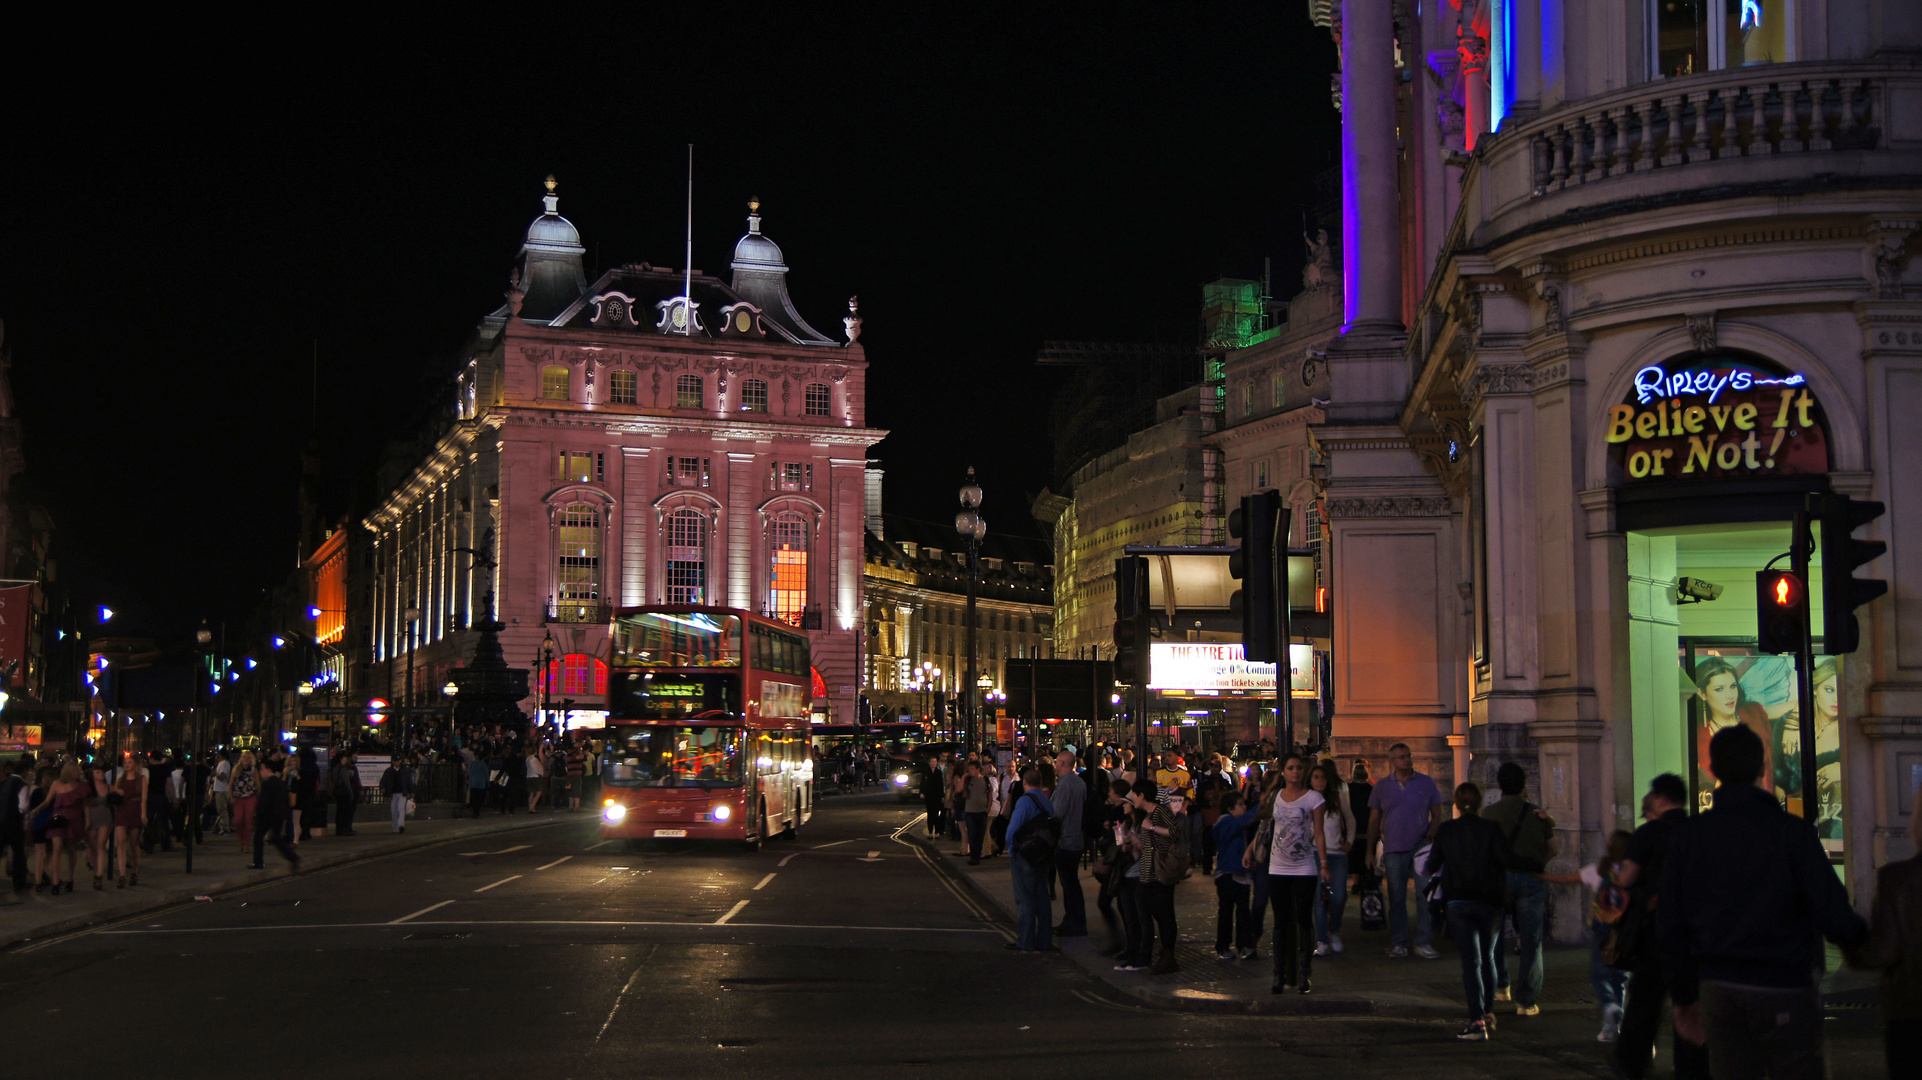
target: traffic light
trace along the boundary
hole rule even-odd
[[[1145,685],[1150,674],[1147,560],[1144,556],[1129,556],[1115,560],[1116,595],[1113,640],[1115,649],[1113,681],[1132,686]]]
[[[1855,651],[1860,644],[1860,628],[1854,609],[1885,594],[1889,588],[1885,580],[1853,577],[1856,569],[1885,553],[1885,542],[1853,539],[1852,532],[1881,516],[1886,508],[1880,501],[1856,500],[1838,494],[1822,498],[1820,521],[1820,548],[1824,589],[1823,618],[1824,638],[1823,653],[1837,656]]]
[[[1807,591],[1805,581],[1790,571],[1769,569],[1756,572],[1758,625],[1757,634],[1759,651],[1763,653],[1797,653],[1801,649],[1806,621]]]
[[[1277,551],[1280,537],[1285,535],[1287,512],[1282,509],[1279,492],[1271,490],[1244,496],[1240,507],[1229,514],[1229,534],[1241,543],[1229,556],[1229,574],[1244,584],[1230,601],[1232,608],[1238,596],[1243,628],[1244,659],[1253,662],[1279,663],[1282,651],[1277,638],[1278,570],[1285,572],[1285,565],[1277,565]]]

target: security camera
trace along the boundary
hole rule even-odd
[[[1717,600],[1723,592],[1723,586],[1692,577],[1681,577],[1676,581],[1677,603],[1695,603]]]

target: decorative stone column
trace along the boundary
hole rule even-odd
[[[1401,328],[1396,76],[1394,65],[1395,41],[1392,0],[1344,0],[1342,7],[1342,132],[1344,333],[1374,327],[1396,334]]]

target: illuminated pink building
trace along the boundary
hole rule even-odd
[[[1744,0],[1740,3],[1542,0],[1317,0],[1308,7],[1339,49],[1343,199],[1339,319],[1308,328],[1301,362],[1326,360],[1327,402],[1309,428],[1331,603],[1335,755],[1381,758],[1399,740],[1441,781],[1489,780],[1503,760],[1528,768],[1531,799],[1554,813],[1564,840],[1558,871],[1596,857],[1611,830],[1633,827],[1650,778],[1675,771],[1707,797],[1700,746],[1739,714],[1774,740],[1770,785],[1793,812],[1808,813],[1856,896],[1867,897],[1876,865],[1905,855],[1922,763],[1922,485],[1922,288],[1911,254],[1922,223],[1915,178],[1922,173],[1922,5],[1894,0]],[[1811,708],[1797,703],[1792,665],[1758,651],[1755,572],[1789,548],[1789,519],[1814,495],[1880,500],[1888,511],[1857,534],[1889,546],[1855,574],[1888,582],[1888,594],[1859,607],[1860,645],[1821,618],[1822,574],[1813,572],[1819,664]],[[1267,446],[1223,439],[1229,477],[1247,475]],[[1561,935],[1583,932],[1579,898],[1556,904]],[[1804,763],[1816,773],[1817,804],[1804,806]],[[1800,732],[1814,728],[1815,761],[1804,762]],[[1231,385],[1254,360],[1230,356]]]
[[[763,611],[808,627],[825,696],[815,706],[838,721],[855,715],[868,449],[886,433],[865,426],[865,357],[855,313],[843,317],[844,341],[809,326],[788,297],[782,252],[761,230],[756,202],[726,278],[643,263],[615,267],[588,282],[577,228],[559,214],[551,179],[543,213],[530,225],[504,306],[483,320],[467,349],[444,420],[419,456],[386,478],[392,485],[363,525],[374,533],[372,607],[374,679],[405,701],[409,609],[419,610],[413,700],[435,700],[449,668],[467,662],[487,592],[494,592],[509,664],[533,666],[551,636],[549,701],[598,710],[605,691],[604,628],[612,607],[648,603],[706,603]]]

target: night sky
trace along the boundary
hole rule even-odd
[[[35,57],[14,59],[0,170],[0,305],[25,434],[26,472],[15,484],[55,515],[60,573],[82,604],[112,603],[125,630],[175,634],[202,618],[239,619],[295,566],[299,449],[316,437],[328,466],[330,510],[339,514],[388,441],[423,423],[474,323],[496,307],[548,172],[588,249],[589,272],[628,261],[682,266],[686,143],[695,143],[695,268],[724,276],[753,194],[788,263],[795,302],[816,328],[837,335],[848,295],[859,293],[869,362],[869,424],[894,432],[880,447],[889,511],[947,521],[966,465],[980,469],[989,529],[1035,533],[1027,501],[1051,479],[1047,408],[1061,375],[1032,363],[1044,339],[1193,342],[1202,283],[1220,276],[1256,278],[1272,256],[1280,295],[1293,292],[1314,173],[1333,164],[1339,120],[1328,99],[1335,48],[1299,3],[983,8],[946,22],[885,7],[692,5],[684,18],[645,8],[457,8],[417,25],[352,19],[231,26],[94,21],[44,36]]]

